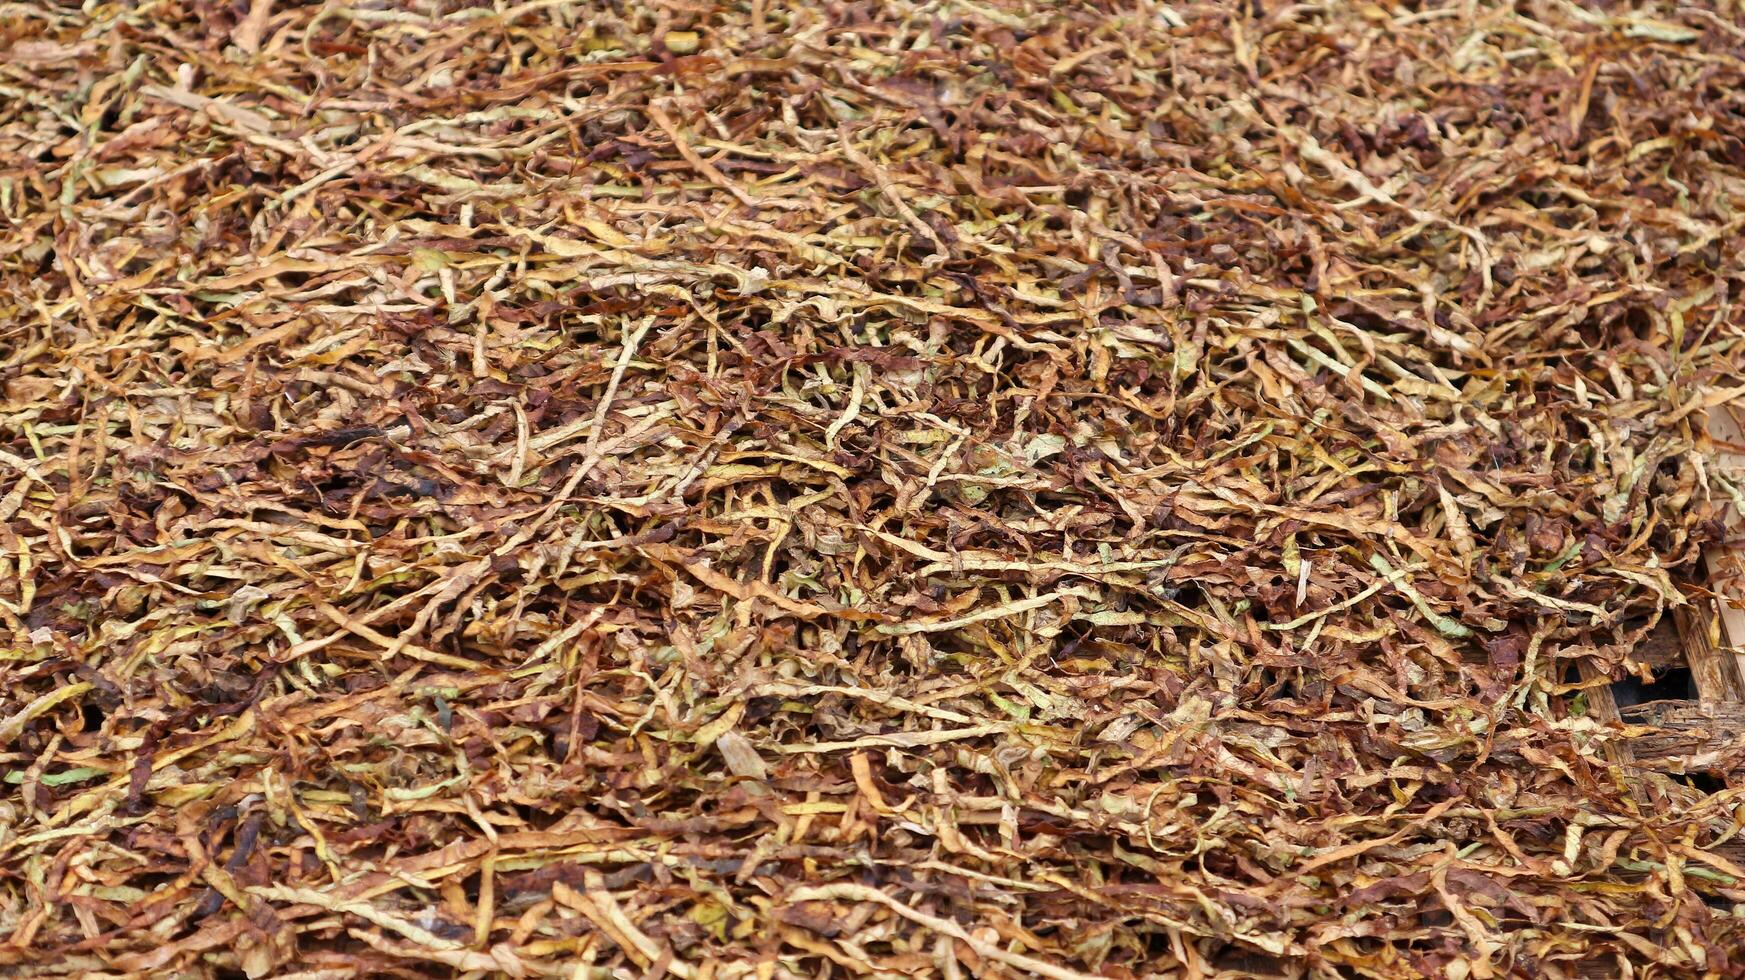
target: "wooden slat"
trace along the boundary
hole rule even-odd
[[[1735,754],[1731,750],[1745,734],[1745,705],[1736,702],[1696,703],[1685,701],[1660,701],[1631,706],[1620,710],[1625,724],[1648,725],[1661,729],[1659,733],[1630,739],[1631,754],[1635,760],[1683,759],[1689,771],[1715,768],[1727,764]]]
[[[1717,596],[1718,630],[1707,631],[1709,645],[1722,642],[1734,652],[1734,676],[1744,673],[1738,661],[1745,648],[1745,609],[1738,604],[1745,592],[1745,556],[1740,550],[1723,545],[1709,548],[1705,554],[1710,586]],[[1720,406],[1709,413],[1708,434],[1718,442],[1745,449],[1745,430],[1732,414],[1729,406]],[[1745,455],[1734,448],[1717,447],[1716,459],[1724,465],[1733,466],[1745,463]],[[1731,540],[1745,534],[1744,516],[1734,513],[1728,523],[1727,536]]]
[[[1728,541],[1745,541],[1745,515],[1731,512],[1725,542],[1705,550],[1703,561],[1712,602],[1699,602],[1675,609],[1631,651],[1628,659],[1658,675],[1681,667],[1689,669],[1696,700],[1676,699],[1629,704],[1643,692],[1633,692],[1622,706],[1613,686],[1601,683],[1586,688],[1590,713],[1603,724],[1620,723],[1659,729],[1656,733],[1607,743],[1607,758],[1628,768],[1637,763],[1691,773],[1735,766],[1745,737],[1745,548],[1729,548]],[[1727,467],[1745,465],[1745,429],[1724,406],[1711,413],[1707,433],[1716,443],[1714,457]],[[1595,668],[1583,662],[1582,676],[1585,681],[1601,680]]]
[[[1707,603],[1676,609],[1674,615],[1682,641],[1684,659],[1692,673],[1700,698],[1704,704],[1721,704],[1745,701],[1745,678],[1742,674],[1739,659],[1732,652],[1739,646],[1736,642],[1722,641],[1720,626]],[[1725,612],[1725,606],[1718,600],[1716,604]]]
[[[1683,632],[1674,618],[1663,617],[1656,626],[1629,654],[1631,660],[1657,670],[1666,668],[1686,666]],[[1641,624],[1633,626],[1639,629]]]
[[[1603,725],[1610,725],[1621,721],[1620,713],[1612,688],[1607,684],[1601,683],[1584,688],[1587,694],[1589,715]],[[1632,754],[1627,744],[1619,740],[1607,740],[1603,745],[1603,753],[1610,764],[1617,765],[1625,764],[1631,760]],[[1581,678],[1584,682],[1599,679],[1603,676],[1594,668],[1588,660],[1584,659],[1579,668]]]

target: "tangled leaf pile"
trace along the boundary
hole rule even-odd
[[[1710,601],[1697,569],[1739,492],[1706,420],[1743,392],[1734,288],[1745,283],[1745,20],[1729,5],[1541,1],[1349,4],[811,0],[807,3],[91,0],[0,4],[0,969],[19,976],[1015,977],[1728,975],[1745,970],[1745,745],[1731,740],[1693,760],[1643,761],[1626,750],[1656,729],[1599,717],[1589,701],[1676,610]]]

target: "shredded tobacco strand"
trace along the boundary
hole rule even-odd
[[[849,0],[834,2],[44,1],[0,6],[0,971],[12,976],[1007,977],[1418,977],[1737,976],[1745,971],[1745,690],[1729,650],[1686,672],[1669,629],[1710,644],[1713,603],[1738,587],[1701,573],[1742,499],[1738,446],[1709,434],[1745,394],[1734,284],[1745,282],[1745,18],[1735,5],[1545,0],[1346,4]]]

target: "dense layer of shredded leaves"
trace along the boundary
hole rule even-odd
[[[653,2],[0,4],[0,968],[27,974],[810,977],[1184,976],[1302,970],[1325,976],[1739,975],[1745,932],[1738,745],[1687,762],[1632,762],[1627,743],[1653,731],[1597,719],[1579,685],[1604,683],[1675,606],[1708,601],[1693,574],[1736,492],[1704,421],[1740,391],[1745,17],[1699,4],[1367,3]]]

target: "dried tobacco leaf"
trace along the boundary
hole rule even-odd
[[[0,969],[17,976],[1254,976],[1738,976],[1743,966],[1745,683],[1723,657],[1665,698],[1718,590],[1700,568],[1741,498],[1738,446],[1714,438],[1745,389],[1735,304],[1745,192],[1745,20],[1698,3],[1044,4],[1010,0],[765,4],[163,2],[0,7]]]

